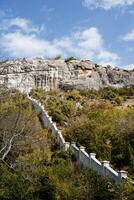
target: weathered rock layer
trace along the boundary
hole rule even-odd
[[[29,60],[23,59],[19,59],[14,61],[0,61],[0,84],[5,84],[7,87],[19,89],[22,92],[28,93],[32,88],[42,88],[48,90],[55,88],[61,87],[65,88],[88,89],[97,89],[107,87],[117,87],[130,86],[134,86],[134,70],[129,71],[121,69],[109,67],[104,67],[95,64],[90,61],[86,60],[87,61],[75,60],[67,62],[63,60],[53,60],[33,59]]]

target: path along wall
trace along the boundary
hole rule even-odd
[[[101,162],[97,159],[96,160],[96,155],[95,153],[91,153],[89,154],[85,151],[85,147],[81,146],[79,149],[73,141],[70,145],[70,143],[65,141],[65,140],[61,132],[62,131],[59,131],[56,125],[57,124],[53,122],[51,117],[48,114],[44,107],[39,101],[34,99],[29,96],[28,97],[29,101],[31,102],[34,108],[39,115],[43,125],[45,127],[52,131],[52,133],[60,147],[60,149],[66,151],[70,148],[76,159],[79,164],[85,169],[90,168],[97,172],[99,174],[103,175],[112,179],[118,184],[120,184],[123,180],[128,178],[127,176],[127,172],[122,170],[118,172],[113,169],[110,167],[110,163],[109,161],[105,161]]]

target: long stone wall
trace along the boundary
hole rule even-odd
[[[102,176],[108,177],[112,179],[118,184],[120,184],[124,179],[128,179],[127,174],[127,172],[122,170],[118,172],[111,168],[109,161],[105,161],[101,162],[96,158],[96,154],[95,153],[91,153],[89,154],[85,151],[85,147],[81,146],[79,149],[73,141],[70,145],[70,143],[65,141],[65,140],[62,134],[58,129],[55,122],[53,122],[51,117],[48,114],[44,107],[39,101],[34,99],[29,96],[28,97],[29,101],[31,102],[34,108],[39,115],[43,125],[45,127],[52,131],[53,136],[55,137],[57,142],[59,145],[61,150],[67,151],[68,149],[72,149],[71,150],[80,166],[81,166],[85,169],[90,168],[94,170],[99,174],[104,175]]]

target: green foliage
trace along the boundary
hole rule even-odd
[[[36,200],[46,199],[53,200],[107,200],[105,199],[114,200],[130,200],[134,199],[134,185],[128,182],[123,183],[120,187],[103,177],[98,175],[91,170],[84,170],[80,169],[76,161],[73,157],[70,151],[66,152],[54,150],[55,141],[47,130],[42,128],[36,114],[32,109],[31,104],[18,91],[10,91],[6,88],[0,88],[0,107],[0,150],[3,146],[3,139],[9,139],[12,134],[20,132],[25,125],[25,128],[22,135],[14,140],[11,150],[4,161],[0,163],[0,199],[5,200],[25,200],[29,199]],[[109,88],[98,91],[77,91],[75,90],[66,92],[53,90],[46,92],[42,90],[36,90],[31,92],[35,99],[39,99],[45,106],[49,113],[62,129],[65,137],[67,141],[76,141],[78,145],[84,145],[89,153],[94,151],[100,160],[110,160],[114,167],[127,169],[132,178],[134,177],[134,107],[128,107],[123,108],[117,106],[123,101],[126,94],[132,95],[133,90],[127,89],[113,89]],[[78,102],[81,106],[79,107],[75,106]]]
[[[133,200],[134,198],[134,183],[129,182],[126,182],[122,185],[121,190],[121,198],[124,199]]]
[[[89,99],[96,99],[97,97],[98,91],[94,90],[90,89],[92,90],[81,90],[80,93],[81,95],[88,98]]]
[[[130,163],[134,162],[134,149],[131,143],[131,138],[130,141],[127,135],[128,135],[128,126],[130,130],[130,125],[131,123],[131,130],[134,130],[134,109],[128,110],[128,113],[126,110],[122,111],[118,109],[109,110],[99,109],[91,111],[92,110],[89,111],[87,107],[83,115],[77,117],[75,121],[71,123],[65,133],[66,138],[71,141],[72,140],[86,147],[88,152],[95,152],[99,158],[100,159],[105,160],[110,160],[116,167],[121,168],[126,166],[130,166],[129,167],[130,172],[132,167]],[[130,124],[128,124],[127,125],[128,117],[129,115],[129,119]]]
[[[60,57],[62,56],[58,55],[53,59],[58,60],[62,58]]]
[[[70,57],[66,59],[65,58],[65,62],[69,62],[74,60],[78,60],[74,57]]]
[[[62,124],[64,120],[64,116],[62,112],[61,111],[57,109],[56,111],[55,107],[52,111],[52,108],[50,114],[52,117],[53,121],[58,122],[56,123]]]
[[[67,95],[67,99],[76,100],[74,101],[79,100],[81,99],[81,97],[80,92],[76,90],[71,90],[73,91],[68,91],[66,97]]]
[[[122,109],[117,106],[122,106],[124,99],[133,94],[133,88],[122,88],[118,89],[112,88],[105,88],[98,91],[92,90],[84,90],[80,91],[74,90],[65,92],[61,91],[55,91],[55,93],[50,92],[47,94],[47,101],[44,101],[45,107],[49,110],[50,115],[54,116],[55,121],[59,123],[60,126],[62,126],[66,140],[71,141],[76,141],[80,145],[85,146],[88,152],[95,152],[100,160],[110,160],[114,167],[120,169],[122,168],[127,169],[132,176],[134,172],[133,168],[134,164],[134,140],[133,136],[134,130],[134,107],[126,107]],[[75,106],[78,101],[82,107],[79,109]],[[56,111],[57,117],[55,114]],[[66,125],[63,124],[66,122]]]
[[[103,90],[102,92],[100,91],[102,98],[106,99],[111,100],[115,99],[117,95],[116,96],[116,92],[112,89],[106,89],[108,88],[104,89]]]

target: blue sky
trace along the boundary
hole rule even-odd
[[[133,68],[134,60],[134,0],[22,0],[0,0],[0,58],[21,58],[25,57],[29,58],[34,57],[38,57],[51,58],[60,55],[64,58],[71,56],[74,56],[81,59],[89,59],[97,63],[106,65],[109,64],[116,66],[121,66],[129,68]]]

